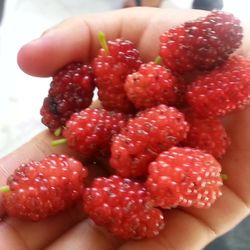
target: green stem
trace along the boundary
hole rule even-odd
[[[54,131],[54,135],[57,137],[61,135],[62,131],[62,128],[60,127],[58,128]]]
[[[220,176],[222,179],[223,180],[227,180],[228,178],[229,177],[225,174],[220,174]]]
[[[159,56],[156,57],[154,62],[159,65],[161,65],[162,61],[162,58]]]
[[[53,140],[51,143],[51,145],[54,146],[62,145],[67,143],[67,139],[65,138],[61,138],[63,139]]]
[[[0,187],[0,192],[4,192],[2,193],[9,192],[10,191],[10,187],[7,185]]]
[[[107,54],[109,54],[109,51],[105,35],[103,32],[99,32],[98,35],[98,39],[101,46],[104,50],[106,53]]]

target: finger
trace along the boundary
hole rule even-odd
[[[223,168],[223,172],[225,172],[228,178],[224,183],[231,188],[246,204],[246,206],[250,207],[250,196],[249,192],[250,188],[250,181],[249,183],[250,175],[250,130],[250,106],[246,110],[238,111],[231,115],[227,116],[226,127],[227,131],[230,137],[232,142],[230,147],[227,153],[222,162]]]
[[[133,41],[142,53],[142,57],[146,61],[154,59],[158,55],[159,43],[159,35],[164,31],[170,27],[195,18],[207,13],[203,11],[193,11],[187,12],[186,10],[147,8],[132,8],[100,14],[90,15],[72,18],[60,24],[46,33],[40,38],[23,46],[19,52],[18,57],[19,66],[28,74],[39,76],[47,76],[52,74],[61,67],[70,62],[79,60],[87,62],[96,55],[99,45],[97,39],[97,33],[102,30],[106,35],[108,40],[120,37]]]
[[[152,250],[150,249],[158,250],[173,249],[183,250],[190,249],[195,250],[201,249],[207,242],[215,237],[214,232],[212,231],[201,222],[193,217],[178,209],[175,209],[165,212],[166,220],[166,226],[164,230],[160,234],[160,235],[152,239],[148,239],[139,241],[130,241],[121,246],[118,250]]]
[[[148,250],[155,249],[153,250],[176,249],[180,250],[193,249],[202,249],[211,241],[215,238],[224,233],[241,221],[248,213],[248,209],[238,197],[231,190],[224,186],[223,191],[223,195],[210,209],[175,209],[165,212],[166,222],[165,229],[160,234],[160,235],[152,239],[139,241],[130,241],[126,243],[119,249],[122,250],[131,250],[129,249],[138,250]]]
[[[56,216],[40,222],[29,222],[11,218],[5,220],[4,222],[0,223],[0,231],[4,232],[0,236],[0,249],[18,249],[18,245],[17,248],[7,247],[16,244],[12,242],[21,243],[29,249],[41,249],[59,236],[76,223],[82,220],[85,216],[81,209],[77,208],[72,210],[67,211]],[[46,131],[37,136],[32,140],[14,152],[0,160],[0,184],[4,185],[8,176],[21,164],[19,163],[27,162],[31,160],[40,160],[52,153],[63,153],[80,158],[65,146],[54,148],[49,145],[53,137],[50,133]],[[92,166],[89,172],[89,179],[96,175],[105,175],[105,172],[97,166],[96,167]]]
[[[63,235],[56,241],[49,246],[46,250],[66,250],[70,249],[79,250],[114,250],[118,249],[118,248],[121,243],[122,242],[112,236],[104,230],[94,225],[91,220],[86,220],[79,223]]]
[[[247,22],[243,20],[241,26],[242,24],[243,30],[243,37],[242,46],[238,49],[237,53],[244,56],[249,59],[250,57],[250,26],[249,22]]]
[[[191,247],[188,249],[198,249],[198,247],[203,245],[210,240],[215,237],[213,231],[201,222],[193,217],[180,210],[177,209],[166,212],[166,227],[163,232],[161,232],[159,236],[149,240],[129,241],[121,246],[119,241],[115,238],[111,238],[109,234],[106,234],[97,227],[88,221],[82,222],[66,233],[50,246],[47,250],[63,250],[69,249],[70,245],[75,250],[81,249],[106,250],[110,250],[120,249],[132,250],[140,249],[147,250],[147,249],[151,250],[178,249],[178,250],[187,249],[187,245]]]
[[[42,221],[38,222],[23,221],[18,219],[10,218],[1,223],[0,224],[0,249],[30,249],[35,250],[42,249],[57,238],[66,231],[72,226],[85,218],[85,216],[80,208],[74,208]]]

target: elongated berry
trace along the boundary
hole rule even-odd
[[[115,169],[116,173],[124,177],[134,177],[145,176],[147,173],[148,164],[156,158],[158,154],[177,144],[186,138],[189,127],[182,113],[175,108],[162,105],[160,105],[155,107],[139,112],[135,118],[131,118],[126,125],[117,136],[114,137],[111,147],[111,154],[110,165]]]
[[[66,124],[66,126],[63,132],[63,136],[66,138],[68,146],[73,149],[80,153],[84,156],[88,158],[96,157],[99,155],[105,156],[109,154],[110,150],[110,146],[112,137],[120,132],[121,128],[125,126],[127,120],[127,116],[123,114],[105,110],[106,109],[92,109],[88,108],[78,113],[74,113]]]
[[[131,41],[121,39],[117,39],[113,41],[109,41],[106,45],[106,49],[102,48],[99,51],[98,56],[94,59],[93,63],[93,67],[95,76],[96,83],[98,88],[98,95],[101,102],[104,108],[108,110],[112,110],[125,113],[129,113],[134,112],[134,107],[127,97],[124,87],[125,80],[128,74],[135,72],[138,69],[142,62],[140,58],[139,52]]]
[[[60,127],[64,126],[66,122],[74,112],[78,112],[83,109],[87,107],[91,104],[95,85],[94,86],[94,81],[91,67],[87,65],[80,63],[72,63],[67,65],[56,73],[53,77],[48,94],[48,95],[44,100],[43,105],[40,112],[42,116],[42,123],[48,127],[52,131],[53,131]]]
[[[179,26],[172,28],[161,35],[160,39],[161,43],[160,48],[160,54],[166,66],[172,70],[172,71],[182,73],[199,69],[205,70],[213,68],[227,60],[230,54],[232,54],[236,49],[240,47],[243,35],[243,31],[240,25],[240,21],[231,14],[216,10],[211,12],[208,16],[193,21],[189,21]]]
[[[220,189],[223,183],[220,175],[221,171],[221,165],[217,162],[213,156],[197,149],[174,147],[169,150],[162,152],[155,161],[150,164],[149,169],[149,174],[146,183],[147,190],[151,193],[151,197],[155,200],[155,205],[164,208],[169,208],[179,206],[189,207],[192,206],[200,208],[209,208],[222,193]]]
[[[187,100],[190,105],[195,112],[201,116],[206,117],[211,117],[222,116],[233,111],[241,109],[245,107],[250,104],[250,61],[240,56],[236,56],[231,58],[221,66],[217,68],[211,72],[204,75],[199,76],[188,88],[187,95]]]
[[[53,154],[40,161],[32,161],[25,164],[21,164],[7,180],[8,190],[3,193],[3,203],[5,210],[9,216],[36,221],[44,219],[66,209],[71,207],[81,200],[84,187],[84,181],[87,175],[87,170],[79,161],[64,155],[59,155]]]
[[[96,224],[103,226],[117,237],[125,239],[138,239],[155,237],[165,226],[164,218],[162,212],[158,209],[153,207],[149,194],[143,186],[139,183],[113,175],[108,178],[103,178],[105,177],[95,179],[90,187],[86,188],[84,195],[84,210]]]

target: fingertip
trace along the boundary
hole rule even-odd
[[[81,39],[67,40],[67,33],[59,32],[55,30],[48,33],[45,33],[45,35],[26,44],[19,50],[17,57],[17,62],[20,68],[26,73],[33,76],[43,77],[47,77],[53,75],[57,70],[65,65],[74,61],[83,61],[83,59],[87,57],[86,50],[81,49],[88,46],[85,40],[84,43]]]
[[[20,68],[26,73],[33,76],[43,77],[47,77],[52,75],[61,65],[60,64],[61,60],[59,55],[56,56],[55,53],[56,49],[54,44],[53,37],[41,37],[34,40],[24,45],[19,51],[17,57],[17,61]]]
[[[44,73],[44,70],[42,70],[42,73],[40,69],[43,69],[42,65],[43,61],[42,60],[38,60],[39,55],[41,54],[40,50],[41,50],[40,40],[36,38],[36,40],[30,42],[22,46],[19,51],[17,55],[17,62],[22,71],[23,71],[28,74],[34,76],[44,76],[49,75],[49,73],[47,69]]]
[[[65,59],[60,55],[54,53],[59,49],[55,47],[55,43],[53,37],[41,37],[26,44],[22,46],[18,53],[17,58],[17,62],[20,68],[26,73],[33,76],[43,77],[47,77],[52,75],[61,65],[63,60],[65,64]]]

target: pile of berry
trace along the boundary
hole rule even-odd
[[[6,185],[0,189],[4,192],[3,201],[6,213],[10,216],[34,220],[41,220],[81,202],[85,213],[97,224],[105,227],[116,236],[125,239],[137,239],[154,237],[165,227],[163,210],[178,207],[186,207],[209,208],[221,195],[222,177],[222,167],[218,161],[226,152],[230,144],[230,139],[226,132],[220,119],[224,115],[243,108],[250,103],[250,61],[242,57],[231,54],[241,45],[243,31],[239,21],[233,15],[218,11],[213,11],[206,17],[187,22],[177,27],[172,28],[161,35],[159,57],[153,62],[143,62],[139,52],[131,41],[120,39],[106,42],[104,34],[100,32],[99,39],[102,47],[90,65],[75,63],[66,66],[53,76],[50,89],[41,110],[42,122],[58,136],[61,130],[63,138],[53,141],[53,145],[64,143],[77,152],[84,160],[80,162],[68,156],[52,154],[40,162],[33,161],[22,165],[9,178]],[[87,173],[87,163],[98,159],[107,162],[112,172],[109,177],[101,177],[94,179],[88,187],[84,183]],[[95,87],[97,87],[101,108],[90,108]],[[192,80],[187,80],[186,75],[193,75]]]

